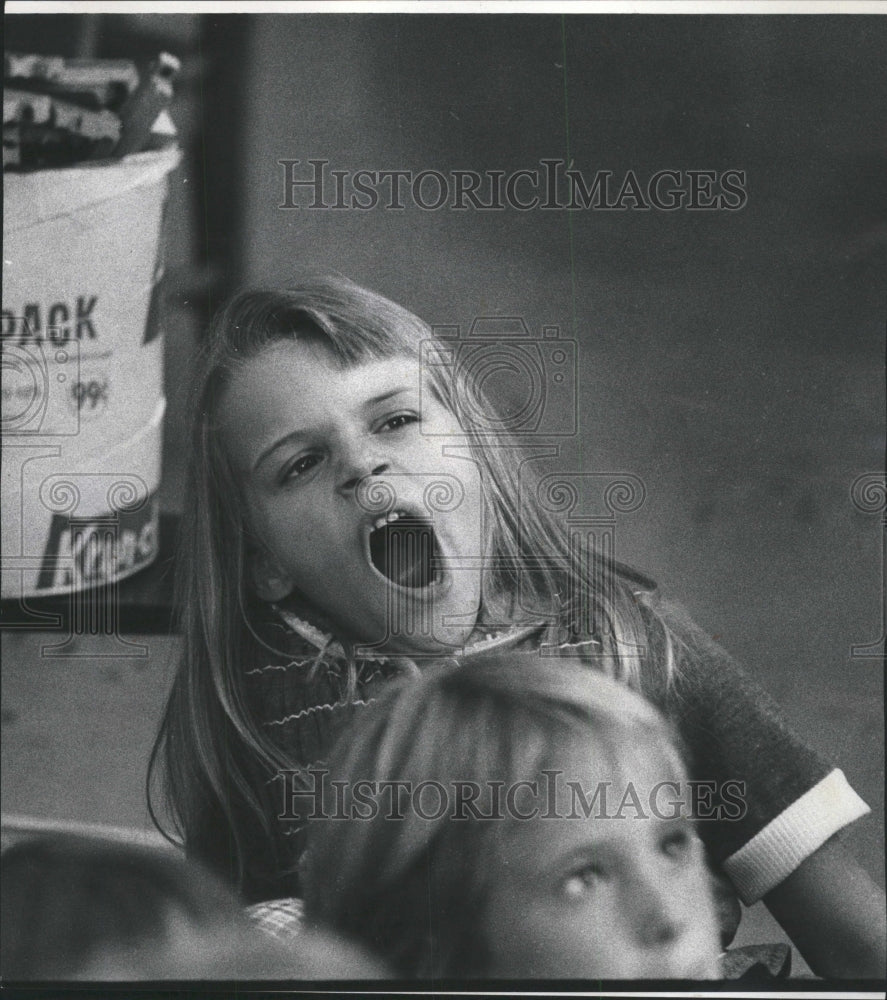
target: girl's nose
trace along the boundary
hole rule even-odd
[[[666,946],[678,939],[683,932],[683,926],[680,920],[668,910],[658,909],[643,915],[639,929],[639,938],[644,947],[655,948]]]
[[[333,445],[337,490],[340,495],[346,496],[354,493],[359,483],[365,478],[382,474],[389,469],[389,460],[377,437],[349,428],[342,431]]]
[[[358,483],[367,477],[383,475],[389,468],[389,463],[375,459],[360,463],[350,463],[343,468],[342,478],[338,489],[341,494],[348,494],[356,490]],[[374,460],[377,464],[373,464]]]
[[[657,948],[666,947],[680,938],[683,934],[687,925],[686,917],[682,909],[680,891],[675,898],[668,892],[669,886],[651,886],[648,882],[646,886],[638,886],[638,894],[632,907],[634,918],[634,929],[636,937],[640,944],[647,948]],[[672,885],[672,889],[678,888]]]

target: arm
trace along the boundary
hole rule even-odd
[[[804,861],[780,884],[764,896],[764,902],[816,974],[828,978],[884,978],[887,967],[887,921],[885,917],[885,895],[833,837]]]
[[[815,972],[826,977],[884,977],[886,940],[883,894],[834,839],[834,834],[869,811],[840,772],[824,761],[790,731],[770,698],[721,650],[684,619],[669,623],[690,646],[670,709],[688,743],[701,777],[742,779],[747,813],[734,823],[703,824],[714,858],[723,866],[747,906],[762,898]]]

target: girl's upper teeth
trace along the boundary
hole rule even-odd
[[[373,523],[373,530],[376,530],[384,526],[385,524],[390,523],[405,515],[405,512],[397,509],[377,518]]]

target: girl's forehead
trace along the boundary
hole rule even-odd
[[[256,355],[241,363],[239,371],[278,367],[288,369],[294,366],[307,374],[321,374],[337,380],[346,379],[353,373],[374,374],[384,378],[387,371],[419,373],[421,366],[419,357],[405,351],[374,355],[368,352],[364,357],[346,361],[328,344],[319,338],[299,337],[275,340],[263,347]]]
[[[417,358],[401,354],[383,358],[369,358],[363,362],[344,364],[323,344],[304,340],[284,340],[271,343],[258,354],[238,365],[220,401],[220,425],[225,441],[238,465],[250,465],[255,450],[264,448],[279,435],[312,430],[360,413],[388,399],[414,398],[423,391],[422,363]]]
[[[593,737],[552,754],[540,771],[514,787],[512,799],[504,798],[505,822],[494,825],[497,832],[490,844],[492,866],[498,865],[497,857],[506,857],[513,871],[527,870],[542,878],[550,865],[579,852],[610,850],[637,850],[654,837],[664,821],[676,820],[675,801],[683,822],[687,822],[689,797],[692,793],[679,760],[668,743],[643,739],[617,747]]]
[[[652,785],[662,782],[680,781],[684,777],[679,755],[663,734],[628,727],[616,726],[611,732],[582,734],[578,732],[570,739],[564,742],[548,764],[564,774],[565,780],[628,782],[639,784]]]
[[[231,383],[250,377],[263,381],[296,382],[307,386],[312,382],[321,382],[334,390],[341,387],[405,378],[417,382],[423,368],[418,357],[405,353],[377,356],[368,355],[363,359],[347,362],[342,360],[323,341],[303,338],[277,340],[267,345],[256,355],[239,366]]]
[[[402,390],[419,390],[423,383],[420,359],[404,355],[368,359],[351,364],[343,363],[327,348],[321,344],[305,341],[278,341],[265,348],[257,355],[239,365],[232,376],[223,401],[228,406],[260,416],[263,410],[273,419],[282,407],[288,412],[334,409],[348,403],[359,405],[380,395]]]

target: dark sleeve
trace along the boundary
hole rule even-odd
[[[700,831],[713,859],[724,867],[745,902],[755,901],[780,882],[837,831],[869,810],[848,784],[841,771],[822,758],[789,728],[772,698],[676,607],[659,609],[675,650],[675,674],[663,705],[684,744],[692,780],[703,783],[695,787]]]

